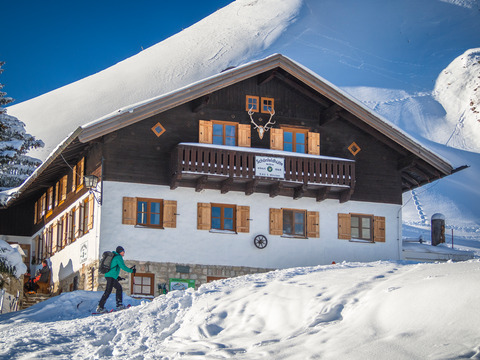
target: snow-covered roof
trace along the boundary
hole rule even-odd
[[[206,78],[162,95],[125,107],[82,126],[69,135],[48,157],[42,165],[19,187],[18,192],[20,193],[29,186],[38,175],[44,171],[55,158],[75,139],[85,143],[127,126],[185,103],[243,80],[277,68],[281,68],[311,88],[348,111],[379,132],[417,156],[441,172],[443,176],[450,174],[452,170],[451,164],[446,160],[428,149],[395,125],[374,112],[359,101],[310,70],[281,54],[274,54],[263,59],[251,62]]]

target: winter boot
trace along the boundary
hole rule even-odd
[[[108,312],[105,308],[98,306],[97,305],[96,312],[97,313],[104,313]]]
[[[122,304],[117,304],[116,308],[117,312],[119,310],[127,309],[125,308],[127,307]]]

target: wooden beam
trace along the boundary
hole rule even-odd
[[[231,190],[233,182],[233,177],[230,177],[228,178],[222,182],[221,187],[221,194],[225,194]]]
[[[305,190],[305,186],[303,185],[295,188],[294,189],[293,199],[296,200],[302,198],[304,194]]]
[[[346,189],[346,190],[340,193],[340,197],[339,201],[340,203],[344,203],[350,200],[352,195],[353,191],[350,190],[352,189]]]
[[[267,83],[272,80],[275,76],[277,71],[276,70],[272,70],[272,71],[260,74],[257,77],[257,85],[260,86]]]
[[[279,195],[281,188],[281,183],[279,182],[277,182],[270,186],[270,190],[269,194],[272,198],[277,196],[278,195]]]
[[[192,112],[196,113],[208,105],[208,104],[210,100],[210,95],[208,94],[192,101],[191,104]]]
[[[317,191],[316,200],[318,202],[320,202],[326,200],[329,189],[329,187],[322,187]]]
[[[245,195],[248,195],[246,196],[253,194],[256,190],[256,188],[258,184],[258,179],[253,179],[253,180],[248,182],[246,185],[245,191]]]
[[[328,99],[315,93],[308,89],[286,76],[277,72],[276,71],[275,76],[278,78],[283,81],[290,86],[295,90],[305,96],[317,102],[323,106],[324,107],[330,107],[331,103]]]
[[[208,176],[204,175],[197,179],[196,184],[195,191],[198,192],[199,192],[205,189],[205,186],[208,180]]]
[[[178,174],[173,174],[173,175],[170,182],[170,189],[173,190],[177,188],[182,177],[182,174],[180,173]]]
[[[319,125],[323,125],[329,122],[337,120],[340,116],[340,111],[343,109],[338,105],[334,103],[333,104],[321,112],[319,118]]]
[[[416,157],[412,154],[402,158],[398,161],[397,168],[400,171],[404,171],[413,167],[416,165]]]
[[[404,172],[403,171],[401,176],[404,180],[412,185],[419,186],[419,182],[414,179]]]

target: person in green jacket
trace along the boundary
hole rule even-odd
[[[114,252],[114,256],[111,261],[110,270],[105,275],[107,283],[105,291],[102,297],[99,302],[96,312],[101,313],[107,311],[104,306],[114,287],[116,290],[116,306],[117,310],[125,308],[123,304],[123,296],[122,287],[119,282],[122,278],[119,277],[120,269],[122,269],[127,272],[135,274],[136,271],[134,266],[131,268],[129,268],[124,264],[123,257],[125,253],[124,247],[118,246]]]

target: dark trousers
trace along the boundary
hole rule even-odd
[[[114,287],[116,290],[116,302],[117,306],[122,304],[123,300],[122,299],[123,294],[122,291],[122,287],[120,283],[115,279],[110,277],[106,277],[107,285],[106,284],[106,289],[102,297],[99,302],[99,307],[104,308],[104,306]]]

